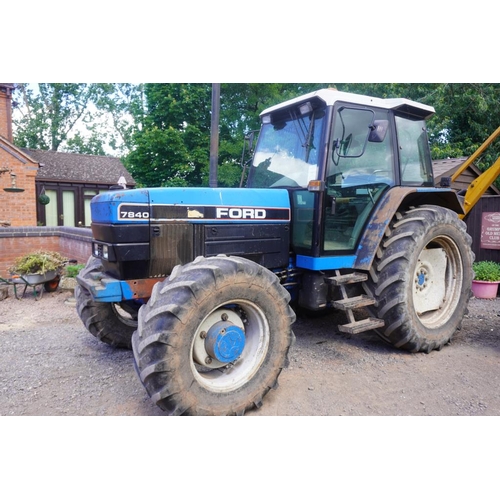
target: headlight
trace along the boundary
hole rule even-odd
[[[106,245],[94,242],[93,245],[93,255],[96,257],[102,258],[108,260],[109,256],[108,246]]]

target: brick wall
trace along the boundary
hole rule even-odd
[[[29,226],[37,224],[36,215],[36,200],[35,179],[38,169],[38,163],[15,147],[12,143],[12,108],[11,104],[13,84],[0,84],[0,226]],[[15,175],[16,187],[25,190],[21,192],[6,192],[5,188],[12,188],[12,178],[11,174]]]
[[[80,263],[85,263],[91,254],[91,230],[87,228],[55,227],[13,227],[11,228],[0,228],[0,276],[4,277],[8,277],[8,269],[14,262],[16,258],[32,251],[43,250],[56,251],[69,259],[75,259]]]
[[[38,169],[38,165],[19,155],[16,149],[7,143],[0,140],[0,170],[4,171],[0,176],[0,219],[2,225],[19,226],[36,226],[36,202],[35,177]],[[22,192],[7,192],[3,189],[12,187],[12,180],[11,173],[15,174],[16,186],[25,190]]]

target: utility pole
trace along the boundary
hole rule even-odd
[[[218,157],[219,135],[219,125],[220,103],[220,84],[216,84],[212,83],[212,95],[211,118],[211,129],[210,154],[209,187],[217,187],[217,177]]]

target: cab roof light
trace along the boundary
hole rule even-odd
[[[307,101],[299,106],[299,111],[301,115],[301,116],[305,116],[311,113],[313,109],[311,102]]]

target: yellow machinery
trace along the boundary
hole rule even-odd
[[[465,214],[458,217],[464,218],[470,211],[486,191],[493,183],[500,174],[500,156],[495,162],[476,179],[471,183],[466,192],[463,202]],[[456,180],[464,170],[476,160],[491,144],[496,138],[500,136],[500,126],[489,137],[461,166],[451,178],[452,182]]]

